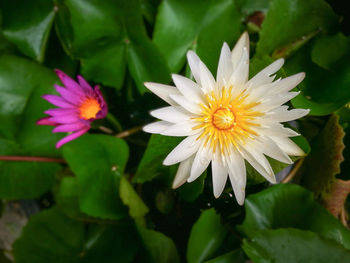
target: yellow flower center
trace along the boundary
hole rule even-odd
[[[98,113],[101,109],[101,107],[97,99],[93,98],[87,98],[80,106],[79,108],[80,112],[80,117],[86,120],[93,118],[95,118]]]
[[[212,122],[215,127],[220,130],[227,130],[232,128],[233,127],[235,118],[233,113],[230,109],[226,108],[218,108],[214,113],[212,116]]]
[[[213,151],[219,150],[222,154],[227,153],[230,154],[230,146],[238,147],[239,143],[244,144],[246,138],[253,138],[258,135],[253,128],[261,125],[255,122],[257,117],[261,116],[264,114],[253,109],[260,103],[258,102],[248,103],[247,100],[248,95],[245,94],[245,90],[238,95],[233,95],[232,87],[227,88],[223,87],[220,92],[213,92],[205,95],[206,99],[206,103],[201,105],[202,112],[200,117],[195,117],[194,120],[199,124],[192,128],[193,130],[202,129],[201,133],[196,140],[203,139],[204,141],[204,146],[209,145]]]

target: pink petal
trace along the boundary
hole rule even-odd
[[[56,69],[55,71],[57,75],[66,88],[74,92],[78,93],[79,96],[82,93],[84,93],[84,89],[83,88],[79,86],[79,84],[63,72],[60,70]]]
[[[45,117],[43,118],[42,118],[37,121],[37,125],[45,125],[56,126],[57,124],[57,123],[50,120],[49,121],[50,117]]]
[[[85,91],[92,91],[92,87],[89,84],[82,76],[78,75],[77,78],[80,85]]]
[[[106,116],[108,112],[108,108],[107,104],[104,99],[98,85],[97,84],[94,88],[95,95],[96,95],[101,107],[101,109],[99,113],[97,114],[96,119],[100,119],[105,117]]]
[[[56,95],[43,95],[42,98],[46,100],[50,103],[58,107],[66,108],[70,108],[74,107],[73,105],[67,102],[67,101],[60,97]]]
[[[77,123],[66,124],[60,125],[53,129],[52,133],[61,132],[73,132],[86,128],[90,128],[90,125],[88,125],[82,122],[75,122]]]
[[[56,148],[60,148],[62,145],[75,139],[79,137],[85,133],[89,130],[89,128],[85,128],[81,130],[80,130],[65,137],[59,141],[57,142],[56,147]]]
[[[50,121],[55,122],[59,124],[68,124],[76,122],[78,122],[80,119],[78,115],[62,115],[64,116],[60,116],[50,117],[49,119]]]
[[[56,109],[51,109],[44,111],[44,113],[50,115],[54,117],[56,116],[71,115],[76,115],[78,112],[78,110],[73,108],[69,109],[63,108],[54,108]]]
[[[84,99],[84,96],[79,96],[75,93],[71,91],[70,90],[57,85],[54,85],[57,91],[62,97],[62,98],[71,103],[75,105],[76,105],[80,104],[82,99]]]

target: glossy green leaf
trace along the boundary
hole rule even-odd
[[[126,164],[128,157],[128,148],[126,144],[123,140],[111,136],[103,135],[85,135],[63,146],[63,156],[78,179],[79,189],[79,202],[81,211],[91,216],[109,219],[119,219],[125,216],[126,210],[119,196],[119,190],[120,177]]]
[[[127,179],[125,177],[121,177],[119,188],[119,190],[120,196],[124,204],[128,206],[129,208],[129,213],[132,218],[136,219],[144,216],[149,212],[148,208]]]
[[[262,29],[260,33],[256,51],[258,56],[261,56],[265,54],[271,55],[276,50],[287,46],[291,43],[299,40],[313,32],[321,30],[330,30],[337,25],[337,17],[329,5],[324,0],[308,0],[310,1],[296,0],[287,1],[281,0],[272,0],[270,3],[269,9],[262,25]]]
[[[141,94],[146,90],[143,84],[144,81],[168,82],[170,77],[166,62],[156,47],[148,37],[143,23],[141,9],[139,1],[135,0],[129,1],[117,1],[107,0],[99,1],[95,0],[89,1],[83,1],[61,0],[59,6],[57,25],[58,33],[66,51],[76,58],[80,59],[82,64],[82,73],[89,79],[103,84],[121,89],[124,79],[126,68],[126,63],[131,74]]]
[[[147,252],[148,256],[148,262],[171,263],[175,263],[180,262],[179,257],[176,246],[173,241],[162,233],[139,226],[138,227],[138,231],[144,247]]]
[[[307,190],[297,185],[280,184],[269,188],[259,193],[249,196],[245,202],[246,216],[244,221],[240,228],[249,238],[253,238],[257,230],[266,229],[274,229],[290,227],[312,231],[324,237],[334,240],[348,249],[350,248],[350,231],[343,226],[339,221],[330,214],[314,200],[313,194]]]
[[[217,257],[207,261],[204,262],[206,263],[242,263],[246,262],[243,251],[240,249],[236,250],[234,250],[232,251]]]
[[[255,233],[254,237],[250,240],[244,240],[243,248],[246,253],[254,262],[259,263],[275,262],[276,263],[289,263],[302,262],[317,263],[340,262],[346,262],[350,261],[350,251],[345,249],[337,244],[336,242],[322,238],[312,232],[293,229],[279,229],[277,230],[262,230]]]
[[[57,207],[47,210],[33,216],[23,230],[21,236],[14,244],[13,248],[15,260],[19,263],[30,262],[36,263],[47,262],[57,263],[60,262],[72,263],[79,262],[83,246],[84,236],[84,224],[73,220],[66,217]]]
[[[170,168],[161,164],[165,158],[171,151],[183,138],[177,137],[170,137],[159,135],[152,135],[148,143],[147,148],[142,158],[132,182],[139,183],[143,183],[149,181],[162,174],[167,174],[170,172]]]
[[[44,116],[43,111],[49,109],[51,105],[41,98],[42,95],[53,92],[53,85],[57,79],[51,71],[28,60],[13,56],[5,55],[0,57],[0,155],[13,155],[58,157],[59,153],[54,146],[60,135],[50,133],[52,127],[37,126],[35,121]],[[60,167],[59,165],[54,163],[18,162],[0,161],[0,196],[4,198],[30,198],[37,197],[47,191],[53,186],[55,174]]]
[[[43,61],[46,48],[47,42],[54,19],[55,15],[55,10],[53,1],[49,0],[35,0],[31,1],[21,0],[15,0],[13,1],[4,1],[2,5],[3,13],[3,18],[2,25],[4,34],[7,39],[16,45],[21,52],[30,57],[40,62]]]
[[[166,0],[160,5],[157,17],[153,39],[165,57],[172,72],[177,72],[183,67],[187,50],[194,49],[201,58],[212,71],[216,70],[220,51],[223,43],[225,41],[231,44],[233,40],[237,40],[240,33],[240,16],[236,9],[234,1],[228,0],[211,1],[205,0],[188,1],[184,0]]]
[[[202,212],[201,216],[199,218],[192,228],[188,243],[187,252],[187,260],[189,263],[196,262],[202,262],[210,258],[217,250],[222,244],[225,238],[227,233],[227,229],[222,225],[220,217],[213,208]]]

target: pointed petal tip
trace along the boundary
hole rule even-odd
[[[190,183],[196,180],[194,179],[196,178],[193,178],[189,177],[187,180],[188,183]]]
[[[172,184],[172,189],[176,189],[183,185],[186,181],[186,180],[178,182],[177,182],[174,180]]]
[[[270,174],[270,176],[268,180],[270,183],[275,184],[277,183],[276,178],[274,174]]]
[[[237,200],[236,198],[237,203],[241,206],[245,205],[244,204],[245,199],[243,197],[243,200]]]
[[[163,160],[163,165],[168,166],[173,165],[173,163],[171,159],[167,157],[167,158]]]
[[[217,200],[221,195],[221,193],[215,193],[214,191],[214,196]]]

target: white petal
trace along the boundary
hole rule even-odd
[[[261,111],[265,112],[273,110],[285,103],[287,102],[298,95],[299,95],[300,91],[296,92],[291,92],[278,94],[265,98],[262,99],[258,102],[262,102],[253,108],[256,110],[257,111]]]
[[[179,187],[186,182],[186,181],[190,174],[190,170],[194,159],[194,155],[189,158],[181,162],[178,169],[172,185],[173,190],[174,189]]]
[[[279,106],[289,101],[295,97],[300,94],[300,91],[296,92],[294,92],[280,93],[273,96],[266,100],[264,99],[262,104],[268,104],[271,109]]]
[[[299,84],[305,77],[305,73],[303,72],[296,74],[272,83],[276,85],[274,85],[273,89],[271,89],[271,94],[283,93],[287,92],[291,90]]]
[[[175,105],[176,103],[170,98],[170,94],[175,94],[180,95],[180,93],[176,88],[172,86],[155,83],[149,82],[144,83],[144,85],[156,95],[171,105]]]
[[[162,132],[161,134],[163,135],[170,136],[186,136],[193,135],[199,133],[200,130],[193,130],[192,128],[197,125],[196,123],[190,120],[188,121],[186,121],[174,124],[163,131]]]
[[[201,146],[198,151],[194,159],[191,170],[190,176],[187,180],[187,182],[192,182],[195,180],[205,171],[209,164],[212,159],[210,149]]]
[[[242,52],[242,56],[236,68],[235,68],[230,80],[230,82],[234,87],[238,87],[242,86],[247,82],[249,73],[249,56],[247,48],[244,47]]]
[[[277,144],[280,149],[289,155],[294,156],[304,156],[305,154],[303,150],[289,138],[281,137],[271,137],[272,140]]]
[[[195,116],[189,113],[181,107],[179,106],[169,106],[167,107],[166,107],[151,111],[150,114],[156,118],[173,123],[177,123],[187,120]]]
[[[248,84],[250,84],[254,87],[258,87],[262,85],[267,84],[272,82],[274,78],[274,76],[270,76],[279,70],[282,66],[284,63],[284,59],[282,59],[282,58],[275,61],[271,64],[262,70],[253,77],[253,78],[249,80]]]
[[[186,159],[188,158],[195,153],[198,149],[200,144],[196,139],[198,137],[197,135],[193,135],[186,138],[175,147],[168,155],[163,162],[163,164],[168,166],[171,165],[181,162]]]
[[[240,148],[239,150],[243,156],[253,167],[256,170],[271,183],[276,183],[276,179],[274,175],[274,173],[268,161],[264,155],[251,147],[246,146],[244,147],[249,149]]]
[[[246,48],[248,52],[248,56],[249,54],[249,36],[247,32],[244,32],[239,39],[235,45],[235,46],[232,51],[232,61],[233,69],[234,71],[237,67],[242,57],[243,52],[244,48]]]
[[[217,198],[220,196],[224,189],[227,179],[228,169],[224,166],[222,162],[216,158],[214,158],[212,162],[212,179],[213,187],[214,197]]]
[[[179,75],[173,74],[172,77],[175,84],[179,91],[189,100],[195,103],[204,103],[204,98],[203,93],[198,84],[187,78]]]
[[[230,156],[230,162],[228,163],[229,171],[229,176],[234,193],[237,201],[239,205],[243,205],[245,197],[246,177],[246,171],[244,159],[241,157],[239,153],[235,153]],[[232,151],[235,152],[237,151]]]
[[[229,47],[226,42],[224,43],[221,50],[219,62],[217,72],[217,82],[219,86],[223,86],[227,83],[228,83],[233,72],[233,68],[232,61],[231,53]]]
[[[287,108],[289,107],[280,107],[273,110],[273,111],[268,113],[269,115],[267,116],[277,122],[286,122],[298,119],[307,115],[310,111],[309,109],[293,109],[288,111]]]
[[[293,162],[287,154],[279,148],[275,142],[267,137],[261,137],[262,145],[261,149],[264,154],[283,163],[292,164]]]
[[[240,187],[245,187],[246,183],[246,172],[245,163],[243,158],[239,152],[237,150],[233,149],[229,157],[228,166],[230,171],[234,174],[235,174],[236,180],[236,181]]]
[[[195,114],[201,114],[201,110],[202,111],[199,105],[188,100],[182,95],[170,95],[170,96],[175,102],[188,111]]]
[[[196,53],[192,51],[188,51],[187,53],[187,57],[188,63],[191,69],[192,74],[194,78],[199,85],[201,85],[201,81],[200,74],[199,64],[201,60],[199,58],[196,54]]]
[[[216,85],[215,79],[209,70],[205,65],[204,63],[200,61],[199,65],[201,82],[201,86],[204,93],[209,93],[215,89]]]
[[[266,135],[264,136],[269,136],[290,137],[299,136],[300,134],[289,128],[285,128],[282,124],[278,123],[274,123],[276,124],[272,124],[266,127],[252,127],[252,129],[256,131],[259,134]]]
[[[144,126],[143,129],[143,131],[150,133],[154,133],[159,134],[163,131],[168,128],[174,124],[164,121],[157,121]]]

